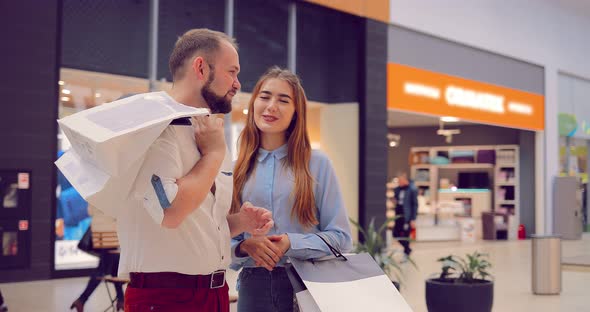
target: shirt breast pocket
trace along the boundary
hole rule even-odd
[[[233,188],[233,173],[231,170],[227,170],[221,169],[215,180],[215,185],[216,189],[215,194],[217,204],[218,203],[222,203],[225,207],[227,204],[228,210],[232,200]]]

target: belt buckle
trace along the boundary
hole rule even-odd
[[[220,271],[216,271],[213,273],[211,275],[210,289],[216,289],[225,286],[225,277],[226,271],[224,270],[218,270]]]

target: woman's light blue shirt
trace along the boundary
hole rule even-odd
[[[269,151],[259,148],[255,168],[244,186],[241,197],[242,203],[249,202],[258,207],[264,207],[272,212],[275,225],[267,235],[275,235],[287,233],[291,246],[277,266],[284,266],[287,256],[299,259],[309,259],[318,258],[332,254],[330,250],[322,240],[313,233],[321,233],[322,237],[328,241],[331,245],[342,252],[348,252],[352,247],[352,242],[348,218],[337,179],[330,161],[325,154],[316,150],[312,151],[309,168],[314,181],[313,187],[316,206],[316,214],[319,224],[306,230],[298,221],[297,217],[291,218],[291,212],[294,202],[293,190],[295,185],[293,172],[286,165],[288,148],[286,144],[273,151]],[[232,239],[232,263],[231,268],[237,270],[243,267],[256,267],[254,261],[249,257],[237,257],[235,253],[236,246],[244,239],[251,236],[247,233],[243,233]]]

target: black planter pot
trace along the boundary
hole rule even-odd
[[[472,284],[458,283],[453,279],[428,279],[426,282],[426,299],[427,307],[429,312],[491,312],[493,303],[493,282],[485,280],[477,280],[477,282]]]

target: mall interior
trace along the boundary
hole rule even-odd
[[[480,252],[487,255],[493,298],[491,311],[590,311],[587,288],[590,283],[590,211],[588,185],[590,134],[590,2],[580,0],[448,1],[424,0],[50,0],[40,1],[3,1],[0,5],[0,25],[3,77],[0,86],[0,244],[0,289],[9,311],[67,311],[99,261],[76,247],[91,223],[86,203],[53,164],[71,146],[56,120],[115,100],[129,94],[170,90],[172,78],[168,68],[168,56],[177,38],[188,29],[204,27],[224,32],[237,39],[242,67],[239,78],[243,87],[233,101],[231,113],[226,116],[225,133],[234,161],[237,157],[237,138],[244,127],[248,102],[258,77],[274,64],[291,70],[300,76],[308,99],[307,124],[312,147],[329,156],[337,176],[349,218],[363,226],[385,224],[383,253],[391,255],[396,268],[389,277],[399,285],[400,293],[413,311],[433,311],[427,281],[440,274],[442,257]],[[395,207],[394,198],[404,173],[416,190],[417,216],[410,235],[412,250],[409,260],[399,253],[402,247],[392,235]],[[86,310],[99,312],[109,306],[113,286],[105,281],[88,300]],[[236,294],[237,272],[228,270],[227,279],[232,297]],[[353,230],[354,244],[362,244],[366,237]]]

